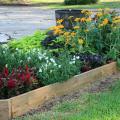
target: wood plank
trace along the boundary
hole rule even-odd
[[[11,107],[10,100],[0,100],[0,120],[10,120],[11,118]]]
[[[11,105],[12,113],[12,117],[14,117],[19,116],[23,114],[29,110],[29,103],[28,105],[29,101],[29,96],[28,95],[30,94],[27,93],[25,94],[24,94],[11,98],[10,97]]]
[[[19,116],[23,114],[31,109],[38,107],[40,105],[41,105],[48,100],[49,100],[53,97],[55,97],[63,95],[69,93],[69,92],[77,90],[86,85],[97,80],[99,80],[103,77],[105,77],[112,74],[117,72],[117,67],[115,62],[110,64],[109,64],[89,71],[73,77],[67,81],[66,81],[62,83],[57,83],[53,84],[40,88],[37,89],[26,93],[9,99],[11,104],[11,110],[13,111],[10,111],[13,118],[14,117]],[[5,111],[8,108],[6,104]],[[2,111],[0,111],[1,116],[2,115]],[[2,108],[0,105],[0,109],[2,110]],[[1,118],[0,120],[2,120]]]
[[[102,69],[101,68],[102,76],[103,78],[109,76],[118,72],[117,65],[117,63],[115,62],[108,64],[101,67]]]

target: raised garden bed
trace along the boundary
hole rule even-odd
[[[31,109],[38,107],[40,105],[44,104],[44,102],[45,102],[53,97],[60,96],[61,96],[68,93],[72,91],[74,91],[82,87],[88,83],[95,82],[93,81],[99,80],[104,77],[111,75],[118,72],[116,62],[114,62],[109,64],[97,68],[73,77],[69,80],[65,82],[61,83],[57,83],[46,86],[32,91],[26,93],[15,97],[9,98],[11,99],[0,100],[0,120],[8,120],[15,117],[19,116],[25,113]]]

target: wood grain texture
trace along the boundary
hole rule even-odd
[[[10,120],[11,118],[11,104],[9,99],[7,100],[0,100],[0,120]]]
[[[77,90],[86,85],[97,80],[99,80],[105,77],[113,74],[117,72],[117,67],[115,62],[107,65],[105,65],[101,67],[97,68],[73,77],[67,81],[66,81],[62,83],[57,83],[46,86],[32,91],[26,93],[9,99],[11,104],[11,117],[14,117],[19,116],[23,114],[31,109],[36,108],[40,105],[41,105],[48,100],[49,100],[53,97],[61,96],[70,92],[73,91]],[[8,112],[6,102],[5,103],[4,107],[6,114],[8,114]],[[0,115],[2,114],[2,108],[0,103]],[[1,117],[0,118],[0,120],[2,120]],[[7,119],[2,119],[5,120]]]

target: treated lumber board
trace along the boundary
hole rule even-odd
[[[11,104],[9,99],[5,100],[0,100],[0,120],[10,120],[11,118]]]
[[[21,95],[16,96],[6,100],[0,100],[0,120],[8,120],[15,117],[19,116],[25,113],[31,109],[33,109],[41,105],[48,100],[49,100],[53,97],[61,96],[70,92],[73,91],[77,90],[86,85],[97,80],[99,80],[105,77],[113,74],[118,72],[116,64],[116,62],[115,62],[108,64],[95,69],[89,71],[78,75],[76,75],[70,79],[62,83],[57,83],[53,84],[33,90],[29,92],[25,93]]]
[[[103,77],[109,76],[113,74],[118,72],[119,71],[117,67],[117,63],[115,62],[111,63],[100,67],[101,68],[102,76]]]
[[[117,70],[116,63],[110,63],[112,64],[105,65],[103,66],[89,71],[75,76],[68,80],[62,83],[57,83],[46,86],[32,91],[26,93],[22,95],[16,96],[18,97],[11,98],[12,110],[12,116],[15,117],[21,115],[29,110],[37,107],[53,97],[55,97],[63,95],[75,90],[79,89],[85,85],[95,81],[112,74],[117,72]]]
[[[12,117],[14,117],[19,116],[23,114],[29,110],[29,103],[28,105],[29,101],[29,94],[28,93],[24,93],[26,94],[19,95],[15,97],[11,98],[10,97],[11,105],[12,113]]]

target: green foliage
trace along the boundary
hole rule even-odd
[[[62,24],[63,20],[58,20],[59,24],[56,26],[52,28],[53,35],[57,36],[57,39],[51,42],[52,39],[47,39],[47,42],[54,46],[50,49],[51,46],[48,47],[47,50],[43,49],[43,48],[40,44],[45,37],[46,37],[45,33],[43,33],[39,31],[34,34],[35,35],[25,37],[18,41],[13,41],[9,42],[6,46],[1,45],[0,48],[0,72],[2,72],[3,68],[7,65],[10,72],[11,73],[14,68],[18,68],[19,66],[23,67],[27,65],[31,68],[35,68],[35,73],[37,76],[38,82],[43,84],[41,85],[46,85],[58,82],[62,82],[81,72],[85,72],[101,65],[109,61],[118,60],[119,65],[120,63],[120,36],[119,17],[113,12],[108,11],[110,10],[102,10],[95,14],[94,19],[90,19],[91,13],[91,11],[85,10],[81,11],[86,15],[82,18],[73,18],[72,15],[69,19],[73,19],[74,25],[73,23],[73,28],[69,30],[66,30],[64,26]],[[57,44],[59,47],[56,48]]]
[[[1,61],[0,62],[1,66],[0,67],[0,71],[1,73],[3,69],[6,65],[11,73],[13,69],[14,68],[18,68],[19,66],[23,67],[26,65],[27,65],[32,68],[35,68],[36,70],[36,72],[39,83],[41,83],[45,85],[52,84],[52,83],[61,82],[67,80],[71,77],[75,75],[76,74],[80,73],[81,65],[82,67],[80,60],[73,58],[68,54],[70,53],[65,52],[58,57],[54,57],[53,54],[45,52],[45,51],[43,52],[39,49],[34,49],[28,52],[24,52],[20,50],[17,50],[13,52],[7,47],[6,46],[4,47],[1,46],[0,49],[0,57]]]
[[[80,60],[77,60],[73,59],[66,51],[62,54],[58,56],[60,57],[56,57],[58,58],[51,56],[53,57],[49,57],[45,58],[45,63],[41,64],[41,66],[39,68],[38,77],[42,82],[44,85],[53,84],[51,83],[61,82],[67,80],[71,77],[79,73],[80,73],[81,65],[82,67]]]
[[[10,51],[9,47],[7,46],[0,46],[0,60],[1,58],[0,65],[0,73],[6,65],[7,65],[10,71],[12,71],[13,68],[18,68],[20,66],[24,67],[25,65],[29,65],[30,67],[34,67],[38,68],[39,67],[38,62],[40,65],[41,61],[40,62],[39,58],[38,54],[42,52],[38,49],[34,49],[26,53],[24,51],[20,50],[19,49],[14,51],[15,52]]]
[[[97,0],[66,0],[63,2],[67,5],[75,5],[82,4],[80,5],[88,4],[97,3],[99,1]]]
[[[60,37],[53,41],[60,44],[61,42],[62,46],[59,50],[57,50],[58,52],[63,50],[64,52],[64,48],[67,48],[67,50],[74,54],[77,53],[97,54],[101,55],[107,59],[117,60],[118,57],[120,57],[120,36],[119,17],[114,10],[111,13],[111,11],[107,9],[104,10],[99,10],[99,12],[95,14],[94,19],[90,19],[92,18],[90,17],[92,12],[87,10],[83,10],[82,12],[85,16],[81,18],[75,18],[71,16],[67,19],[70,19],[73,25],[73,28],[68,31],[69,30],[64,29],[64,26],[60,23],[58,23],[62,25],[58,25],[53,28],[54,33],[56,36],[56,32]],[[60,21],[61,20],[57,21],[60,22]],[[64,20],[63,21],[64,23]]]
[[[9,46],[11,51],[16,51],[14,50],[19,49],[25,52],[26,52],[34,48],[41,48],[40,41],[41,43],[41,39],[42,41],[45,37],[46,36],[44,32],[38,31],[37,31],[33,34],[35,35],[30,36],[26,36],[18,40],[14,40],[9,42],[8,45]]]

